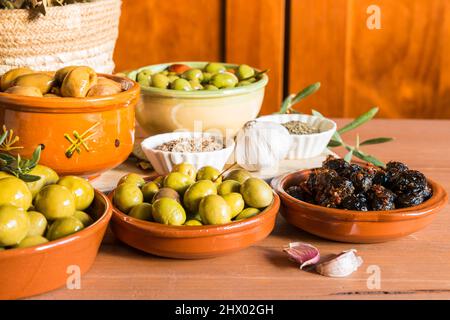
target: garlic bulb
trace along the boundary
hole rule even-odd
[[[263,169],[269,169],[277,168],[279,161],[285,158],[291,146],[291,136],[286,128],[280,124],[274,122],[256,121],[253,120],[246,123],[242,129],[238,133],[236,139],[236,147],[235,151],[236,161],[240,166],[249,171],[259,171]]]
[[[358,269],[362,265],[363,261],[361,257],[356,255],[356,249],[351,249],[347,251],[344,251],[332,259],[321,263],[316,266],[316,270],[319,274],[330,277],[345,277],[349,275]]]

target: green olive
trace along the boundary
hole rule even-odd
[[[237,84],[237,88],[238,87],[246,86],[249,85],[253,83],[247,80],[243,81],[241,81]]]
[[[40,235],[35,235],[37,236],[28,236],[21,241],[21,242],[14,246],[14,248],[25,248],[37,246],[49,242],[46,238]]]
[[[231,218],[233,218],[240,214],[243,209],[244,209],[245,205],[245,203],[241,194],[239,193],[233,192],[223,196],[223,200],[224,199],[231,209]]]
[[[64,67],[56,71],[55,76],[55,78],[54,76],[57,85],[60,86],[63,82],[64,78],[66,77],[68,73],[78,67],[79,66],[66,66],[68,67]]]
[[[238,182],[234,180],[225,180],[227,181],[223,181],[218,187],[217,190],[219,195],[223,196],[227,194],[229,194],[235,192],[239,193],[240,191],[241,184]]]
[[[197,179],[196,178],[196,171],[195,167],[191,164],[184,162],[176,165],[172,168],[172,172],[179,172],[184,174],[188,176],[193,180]]]
[[[196,179],[199,180],[209,180],[213,181],[216,185],[220,185],[222,181],[222,176],[220,175],[220,171],[215,168],[211,166],[206,166],[201,168],[200,168],[197,173]]]
[[[160,73],[156,73],[158,74],[153,75],[151,81],[151,85],[154,87],[162,89],[166,89],[169,85],[170,81],[167,75]]]
[[[152,203],[162,198],[170,198],[180,203],[180,196],[177,191],[174,190],[170,188],[161,188],[154,196],[152,200]]]
[[[11,176],[13,175],[7,173],[3,171],[0,171],[0,179],[13,177],[15,176]]]
[[[152,71],[150,70],[142,70],[137,74],[136,81],[142,86],[148,87],[152,85]]]
[[[82,211],[86,209],[90,206],[94,199],[94,189],[88,181],[82,178],[75,176],[64,176],[56,183],[69,189],[74,197],[76,210]]]
[[[7,93],[23,96],[38,97],[43,97],[42,93],[39,88],[28,86],[12,86],[14,87],[10,87],[4,92]]]
[[[200,201],[199,209],[199,213],[201,217],[202,222],[208,224],[216,225],[229,223],[231,220],[231,216],[232,214],[231,209],[225,200],[221,196],[215,195],[208,195]]]
[[[17,244],[25,238],[29,230],[30,226],[30,221],[29,217],[25,211],[21,209],[11,205],[2,205],[0,208],[0,246],[11,246]]]
[[[150,203],[146,203],[144,202],[132,208],[128,215],[134,218],[142,220],[151,221],[153,220],[152,213],[152,206]]]
[[[119,181],[117,185],[118,186],[124,183],[130,183],[135,185],[140,188],[145,184],[145,180],[139,175],[134,173],[130,173],[122,177]]]
[[[203,87],[199,81],[197,80],[189,80],[189,84],[190,84],[193,90],[199,90],[203,89]]]
[[[52,220],[65,217],[69,217],[74,214],[76,209],[75,204],[75,199],[71,191],[67,188],[63,186],[59,185],[49,185],[42,188],[37,195],[34,202],[36,210],[44,215],[48,220]]]
[[[252,176],[249,172],[243,169],[235,169],[228,173],[224,180],[234,180],[240,183],[240,184],[244,183],[247,179],[251,178]]]
[[[201,82],[202,81],[204,76],[202,71],[201,70],[196,68],[192,68],[192,69],[187,70],[180,76],[184,79],[189,80],[196,80],[199,82]]]
[[[213,75],[212,73],[207,72],[203,72],[203,80],[201,82],[204,84],[208,84],[211,79]]]
[[[169,81],[169,83],[173,83],[174,81],[180,78],[180,77],[176,75],[171,75],[170,73],[167,77]]]
[[[152,206],[152,212],[154,220],[157,222],[168,225],[183,225],[186,220],[186,214],[184,208],[176,200],[169,198],[161,198],[154,202]]]
[[[22,209],[27,210],[31,205],[32,199],[32,195],[25,182],[15,177],[9,177],[0,179],[0,206],[5,205],[12,205]]]
[[[118,186],[114,194],[113,200],[116,207],[124,213],[128,213],[133,207],[142,203],[143,201],[143,195],[141,189],[136,185],[132,183],[123,183]]]
[[[237,76],[240,80],[249,78],[254,76],[255,74],[255,70],[251,67],[245,64],[241,64],[237,69],[236,74]]]
[[[49,92],[52,87],[54,83],[54,78],[46,73],[31,73],[22,75],[17,78],[13,81],[14,86],[25,87],[34,87],[38,88],[41,92],[41,94],[45,94]]]
[[[163,182],[165,178],[165,176],[158,176],[157,178],[153,180],[154,184],[155,182],[159,188],[162,188],[163,186]]]
[[[47,220],[44,215],[39,212],[35,211],[28,211],[28,215],[30,222],[30,226],[29,230],[27,234],[27,237],[36,236],[43,236],[47,227]]]
[[[273,199],[273,192],[271,188],[264,180],[257,178],[248,178],[242,185],[240,191],[245,201],[246,205],[256,208],[261,209],[259,208],[264,208],[268,206],[272,203]]]
[[[159,187],[158,186],[155,182],[151,181],[142,186],[141,190],[143,194],[144,200],[146,202],[151,203],[153,198],[158,191],[159,191]]]
[[[187,220],[184,224],[186,226],[200,226],[204,225],[198,220],[192,219],[191,220]]]
[[[33,73],[33,70],[30,69],[25,67],[20,67],[22,68],[18,68],[12,69],[8,71],[0,77],[0,91],[4,91],[8,89],[8,88],[12,86],[15,79],[22,75],[29,74]]]
[[[216,185],[212,181],[208,180],[199,180],[190,186],[187,190],[184,195],[183,202],[186,208],[190,213],[194,213],[198,212],[200,202],[205,196],[213,194],[217,194]]]
[[[77,210],[74,214],[73,217],[74,217],[80,221],[81,221],[84,227],[87,227],[93,224],[94,222],[93,218],[88,214],[85,212]]]
[[[245,219],[258,215],[261,211],[258,209],[249,207],[249,208],[244,209],[241,213],[236,216],[234,220],[238,221],[241,220]]]
[[[46,166],[41,165],[37,164],[29,173],[31,175],[39,176],[40,178],[39,180],[32,182],[27,182],[27,185],[31,192],[34,199],[37,194],[44,186],[57,183],[59,179],[59,177],[57,173],[52,169]]]
[[[171,89],[182,91],[191,91],[193,90],[191,85],[188,80],[180,78],[181,79],[176,79],[175,81],[171,83]]]
[[[214,75],[211,79],[211,84],[215,86],[220,89],[223,88],[232,88],[236,86],[238,82],[238,78],[233,74],[229,72],[222,72],[224,73],[219,73]]]
[[[209,63],[204,67],[205,71],[212,74],[221,73],[225,72],[226,70],[225,66],[224,65],[220,63],[216,63],[212,62],[213,63]]]
[[[210,84],[206,85],[204,88],[205,90],[214,91],[218,90],[220,89],[215,86]]]
[[[84,227],[83,223],[75,217],[71,216],[71,217],[60,218],[54,221],[51,225],[47,233],[46,238],[51,241],[59,239],[68,236],[77,232],[85,228]]]
[[[97,84],[97,75],[92,68],[88,67],[80,66],[82,67],[77,67],[69,71],[65,77],[61,85],[61,95],[64,97],[86,97],[88,92],[91,87]]]
[[[164,187],[173,189],[178,192],[181,197],[188,188],[194,181],[188,175],[178,172],[171,172],[165,177],[164,182]]]

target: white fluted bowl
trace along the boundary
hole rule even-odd
[[[258,121],[268,121],[282,124],[291,121],[302,121],[315,128],[318,128],[321,132],[313,134],[297,135],[292,135],[292,143],[286,159],[292,160],[295,159],[303,159],[316,157],[324,151],[336,130],[337,126],[335,122],[329,119],[310,115],[300,114],[281,114],[277,115],[273,115],[263,116],[256,119]]]
[[[203,135],[204,137],[211,136],[221,137],[213,134],[205,133],[181,132],[173,132],[152,136],[142,141],[141,146],[145,155],[150,162],[157,173],[161,175],[164,175],[172,171],[172,168],[177,164],[184,162],[192,164],[197,170],[202,167],[207,166],[211,166],[219,170],[222,170],[230,157],[235,148],[235,144],[233,140],[226,141],[226,144],[224,148],[220,150],[208,152],[197,152],[193,153],[183,152],[172,152],[157,150],[157,147],[167,142],[181,138],[195,138]]]

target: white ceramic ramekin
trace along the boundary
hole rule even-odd
[[[157,173],[163,175],[171,172],[174,165],[184,162],[190,163],[197,169],[206,166],[211,166],[219,170],[222,170],[233,152],[235,145],[234,141],[231,139],[226,142],[225,148],[216,151],[191,153],[185,152],[168,152],[155,149],[162,144],[179,138],[195,138],[211,136],[218,136],[210,133],[178,132],[173,132],[152,136],[142,141],[141,145],[143,151]]]
[[[311,126],[320,130],[320,133],[301,135],[292,135],[292,143],[286,159],[292,160],[295,159],[303,159],[316,157],[324,151],[336,130],[336,123],[332,120],[315,116],[302,114],[280,114],[278,115],[273,115],[263,116],[256,119],[258,121],[269,121],[282,124],[291,121],[301,121],[306,123]]]

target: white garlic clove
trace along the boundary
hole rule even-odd
[[[309,265],[313,265],[319,262],[320,258],[320,254],[318,249],[312,245],[305,243],[299,242],[290,243],[285,249],[284,247],[284,252],[286,252],[291,260],[300,264],[300,270]]]
[[[357,250],[353,249],[349,249],[351,250],[344,251],[332,259],[321,263],[316,266],[316,271],[320,274],[329,277],[344,277],[348,276],[358,269],[362,265],[363,261],[361,257],[356,255]]]

